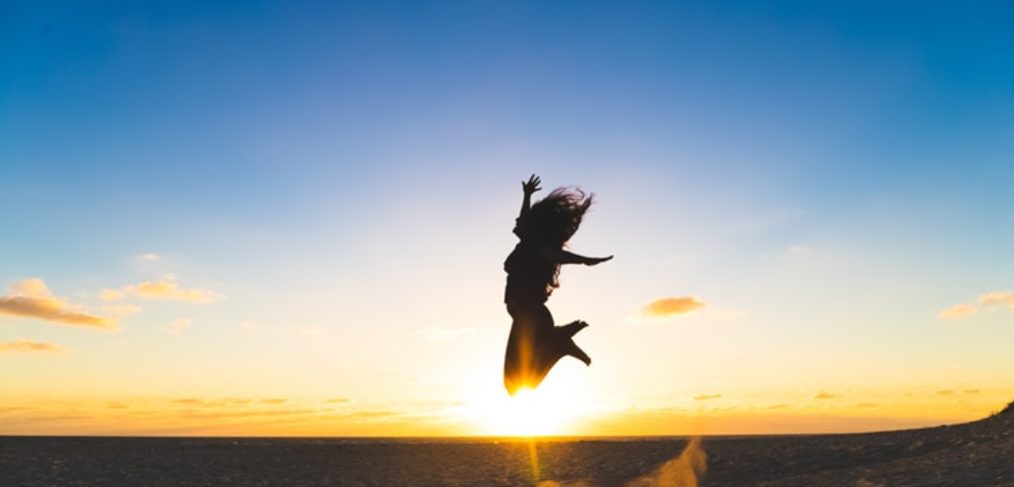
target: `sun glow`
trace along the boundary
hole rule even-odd
[[[574,434],[572,429],[577,421],[584,413],[584,404],[568,387],[548,387],[545,383],[538,389],[521,388],[514,396],[507,395],[505,391],[499,390],[491,394],[485,394],[469,402],[467,415],[478,427],[480,434],[499,436],[519,436],[523,437]]]
[[[538,436],[560,434],[566,430],[568,420],[565,402],[545,388],[535,390],[523,388],[513,396],[504,395],[484,405],[482,423],[488,429],[487,434],[509,436]]]

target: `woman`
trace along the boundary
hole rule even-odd
[[[590,366],[591,358],[573,342],[573,336],[588,324],[579,320],[560,327],[555,326],[552,315],[544,305],[554,288],[559,287],[558,276],[561,264],[577,264],[594,265],[609,260],[612,256],[601,258],[584,257],[564,250],[564,246],[577,230],[585,213],[591,205],[593,197],[579,190],[557,189],[532,206],[531,195],[540,190],[540,179],[533,174],[527,182],[523,182],[523,204],[513,232],[520,240],[503,265],[508,275],[505,293],[506,308],[513,321],[506,352],[504,371],[504,381],[507,391],[512,395],[522,388],[536,388],[559,359],[566,355],[572,356]]]

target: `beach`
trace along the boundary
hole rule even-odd
[[[1014,485],[1014,414],[1009,406],[1004,412],[973,423],[912,430],[858,434],[746,436],[708,436],[692,442],[687,438],[570,438],[529,440],[512,438],[401,439],[358,438],[202,438],[74,437],[0,437],[0,468],[5,486],[61,485],[140,485],[163,486],[263,485],[418,486],[632,486],[665,485],[742,486],[842,485],[847,486],[946,485]]]

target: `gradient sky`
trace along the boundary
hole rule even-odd
[[[620,2],[328,2],[7,2],[0,12],[0,434],[193,434],[450,435],[512,432],[498,417],[510,413],[500,376],[509,320],[502,303],[502,261],[511,249],[522,178],[538,172],[547,188],[580,184],[599,198],[570,246],[578,253],[617,255],[599,268],[566,267],[549,305],[559,321],[583,318],[593,325],[578,337],[594,365],[562,360],[538,392],[557,419],[538,432],[578,434],[651,434],[848,431],[940,423],[981,417],[1014,399],[1014,220],[1014,7],[1004,2],[854,2],[833,6],[804,2]],[[704,305],[647,314],[648,304],[670,297]]]

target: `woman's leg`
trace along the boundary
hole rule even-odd
[[[542,325],[536,305],[521,305],[513,304],[508,306],[508,311],[513,320],[506,351],[504,366],[504,383],[508,393],[512,395],[524,387],[534,388],[537,384],[534,371],[536,367],[538,351],[536,346],[541,340],[539,330]]]
[[[555,327],[553,318],[547,306],[540,304],[522,306],[512,305],[507,309],[513,319],[505,360],[504,373],[504,381],[506,389],[512,395],[525,386],[532,389],[537,388],[562,356],[570,355],[590,366],[591,358],[573,342],[572,336],[588,325],[580,320],[560,327]]]

